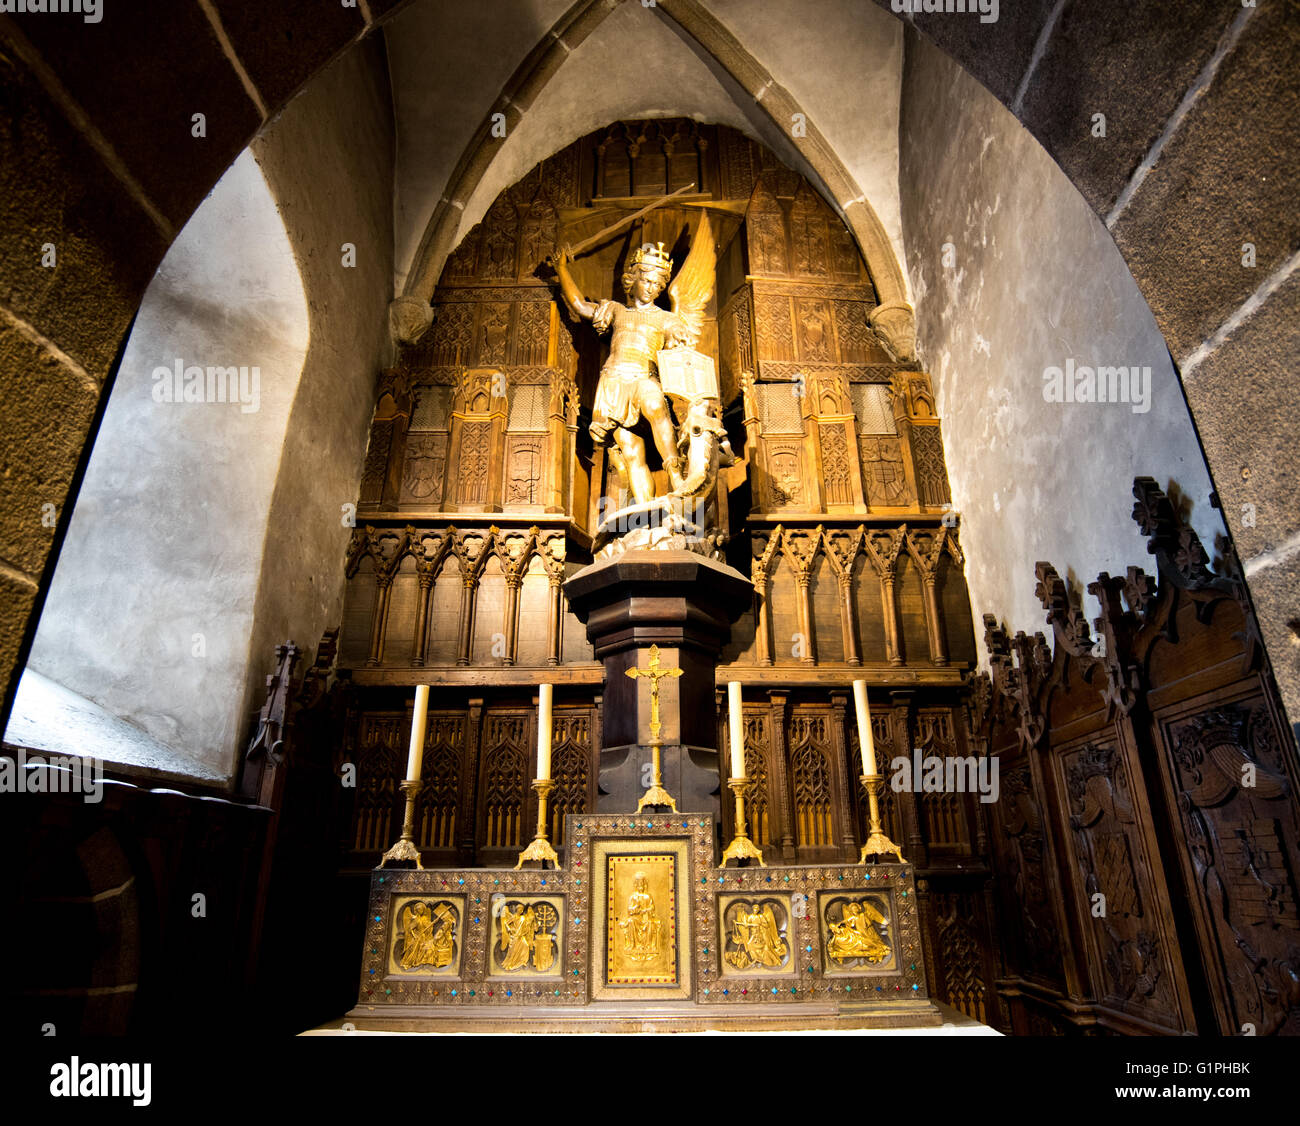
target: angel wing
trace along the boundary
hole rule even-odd
[[[773,910],[770,904],[765,904],[763,910],[765,934],[774,953],[779,957],[784,957],[786,949],[780,938],[779,930]]]
[[[713,293],[715,283],[717,250],[707,212],[701,214],[700,222],[693,239],[690,252],[668,290],[672,311],[686,326],[697,339],[703,329],[704,311]]]

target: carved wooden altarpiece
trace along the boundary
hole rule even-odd
[[[928,375],[878,333],[873,278],[849,231],[812,184],[759,144],[725,126],[674,119],[615,123],[551,155],[497,198],[449,256],[432,299],[433,325],[380,376],[346,571],[348,582],[336,660],[342,716],[328,750],[335,770],[354,765],[359,784],[342,795],[339,829],[359,927],[365,894],[472,895],[460,923],[462,981],[447,981],[449,963],[383,982],[400,926],[387,905],[374,904],[386,927],[367,941],[364,1005],[472,1005],[565,1004],[594,996],[588,955],[597,920],[576,899],[589,893],[589,827],[634,807],[648,750],[638,733],[649,691],[626,677],[652,639],[687,674],[664,692],[681,706],[664,717],[664,782],[708,827],[676,827],[675,835],[708,840],[687,850],[691,897],[673,924],[693,947],[678,962],[677,1004],[755,1008],[757,998],[786,1010],[890,998],[945,996],[981,1019],[992,981],[983,808],[960,795],[944,805],[886,790],[880,805],[885,830],[916,868],[855,868],[868,825],[850,686],[867,680],[879,748],[905,747],[930,733],[955,755],[967,752],[960,696],[976,655],[956,514],[950,511],[940,420]],[[717,243],[716,279],[695,348],[717,371],[721,421],[736,459],[705,499],[730,579],[671,622],[628,610],[629,646],[578,575],[591,563],[602,511],[618,507],[616,470],[588,430],[606,339],[570,317],[547,261],[666,194],[688,190],[571,262],[575,282],[586,297],[622,299],[621,273],[640,244],[660,242],[680,267],[706,213]],[[713,868],[735,828],[724,772],[725,707],[714,693],[729,680],[742,684],[753,835],[770,866],[758,873]],[[401,781],[414,685],[429,684],[432,700],[413,842],[428,871],[369,874],[403,824]],[[535,826],[538,685],[555,686],[550,834],[562,867],[552,874],[508,872]],[[827,907],[842,936],[831,958],[820,893],[844,885],[857,898]],[[873,961],[875,916],[888,920],[897,962]],[[938,932],[950,940],[941,966],[920,937]],[[648,443],[658,496],[669,475]],[[496,916],[484,906],[497,891],[512,897]],[[645,607],[628,570],[628,607]],[[960,921],[930,919],[932,902]],[[623,935],[617,912],[603,939]]]

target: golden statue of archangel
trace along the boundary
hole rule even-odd
[[[710,360],[693,351],[704,325],[704,314],[715,285],[716,247],[707,214],[702,214],[687,259],[670,285],[673,263],[663,244],[644,244],[632,254],[621,279],[628,303],[588,300],[580,293],[568,268],[573,252],[564,246],[553,259],[565,303],[575,316],[592,321],[598,333],[612,332],[609,356],[602,369],[592,407],[591,435],[598,446],[612,445],[610,459],[622,484],[639,506],[654,501],[656,493],[643,438],[633,430],[644,416],[669,478],[671,496],[703,496],[713,488],[718,464],[729,465],[735,461],[719,418],[718,389]],[[660,376],[661,351],[668,349],[683,379],[667,392],[683,402],[684,416],[679,434]],[[672,307],[668,312],[654,303],[666,285]],[[710,372],[701,385],[694,382],[691,372],[705,366]]]

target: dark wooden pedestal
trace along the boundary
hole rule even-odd
[[[657,644],[661,668],[682,668],[682,676],[660,681],[660,709],[663,782],[681,809],[712,811],[716,821],[721,812],[714,676],[721,651],[729,640],[731,624],[752,604],[752,583],[733,568],[687,551],[654,550],[634,552],[584,568],[565,584],[565,593],[605,669],[598,812],[632,812],[645,789],[649,772],[651,691],[647,682],[626,676],[627,669],[649,665],[648,649]]]

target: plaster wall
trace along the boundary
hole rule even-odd
[[[186,757],[214,763],[228,758],[237,732],[265,528],[284,435],[308,343],[308,308],[288,238],[269,189],[250,152],[239,157],[174,242],[146,292],[110,397],[31,652],[28,666],[119,716]],[[172,368],[178,358],[186,365],[242,365],[259,370],[257,410],[244,412],[240,403],[155,401],[155,368]]]
[[[248,653],[243,715],[254,713],[265,699],[265,676],[272,671],[275,646],[292,638],[311,661],[325,629],[340,625],[345,582],[343,566],[363,468],[377,380],[389,347],[386,311],[393,294],[393,188],[395,137],[386,59],[382,44],[373,36],[340,57],[264,131],[252,148],[276,198],[306,289],[311,338],[276,473]],[[343,266],[343,244],[355,246],[355,266]]]
[[[901,204],[907,266],[917,311],[918,355],[935,382],[954,506],[958,510],[973,612],[994,614],[1012,629],[1040,629],[1045,614],[1034,594],[1036,560],[1049,561],[1081,591],[1103,569],[1115,574],[1147,559],[1144,541],[1131,519],[1133,477],[1152,476],[1172,497],[1179,494],[1209,552],[1224,524],[1210,503],[1211,481],[1165,341],[1110,235],[1057,165],[1011,114],[957,64],[909,29],[906,45],[900,131]],[[1046,402],[1044,370],[1079,364],[1150,367],[1150,410],[1137,414],[1130,403]],[[1089,619],[1097,614],[1095,601],[1083,593]],[[981,662],[987,660],[981,630],[977,629]]]

